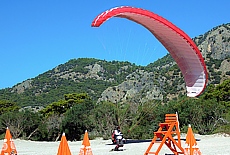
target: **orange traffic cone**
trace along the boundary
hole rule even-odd
[[[88,133],[86,129],[85,134],[83,140],[82,145],[80,149],[79,155],[93,155],[90,145],[89,138],[88,137]]]
[[[9,128],[7,126],[6,133],[2,149],[1,154],[2,155],[17,155],[17,153],[16,148],[11,135]]]
[[[65,133],[63,133],[60,144],[59,145],[58,151],[57,155],[71,155],[70,149],[69,148],[68,143],[66,139]]]
[[[194,136],[191,126],[192,125],[189,125],[186,138],[186,142],[185,145],[186,145],[184,149],[184,155],[201,155],[201,152],[197,145],[197,143]]]

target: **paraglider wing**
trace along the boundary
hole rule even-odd
[[[128,19],[142,25],[150,31],[162,44],[168,51],[172,57],[178,65],[183,75],[186,84],[187,92],[187,96],[191,97],[195,97],[200,95],[206,86],[208,76],[205,63],[199,50],[195,44],[189,36],[180,29],[170,22],[162,17],[149,11],[138,8],[131,7],[125,6],[113,8],[102,13],[96,17],[93,21],[91,26],[98,27],[102,24],[107,20],[113,17],[119,17]]]

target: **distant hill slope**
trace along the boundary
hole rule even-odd
[[[166,56],[146,66],[137,66],[129,62],[109,61],[87,58],[73,59],[50,70],[34,78],[28,79],[10,88],[0,90],[0,100],[4,99],[16,102],[22,106],[32,106],[36,105],[41,106],[45,106],[55,101],[57,101],[63,98],[64,94],[86,92],[90,95],[95,102],[106,101],[110,101],[115,103],[120,102],[130,102],[139,103],[154,100],[161,100],[165,102],[179,95],[185,95],[185,84],[181,72],[174,61],[168,53]],[[205,60],[209,75],[209,80],[208,84],[219,84],[224,80],[230,78],[230,24],[228,23],[216,27],[202,35],[198,36],[193,39],[198,46]]]

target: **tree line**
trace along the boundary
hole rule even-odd
[[[209,85],[205,92],[198,98],[190,98],[183,96],[181,96],[165,103],[154,100],[142,104],[126,103],[119,103],[115,104],[110,102],[102,102],[97,104],[87,93],[72,93],[64,95],[63,99],[52,103],[42,109],[36,108],[29,108],[27,109],[19,107],[20,104],[6,100],[0,100],[0,139],[4,137],[6,127],[9,127],[14,138],[26,139],[44,141],[55,141],[60,139],[63,132],[65,132],[68,140],[81,140],[82,136],[86,130],[88,130],[90,138],[101,137],[105,139],[109,139],[115,126],[119,125],[126,138],[145,139],[153,137],[153,132],[158,129],[158,124],[164,121],[164,115],[167,113],[178,113],[181,131],[186,133],[188,124],[192,125],[194,132],[201,134],[210,134],[223,132],[230,134],[230,80],[226,80],[221,84],[216,86],[214,85]]]

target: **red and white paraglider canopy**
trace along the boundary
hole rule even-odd
[[[143,26],[149,30],[162,44],[169,52],[178,65],[183,75],[186,84],[187,92],[187,96],[191,97],[195,97],[200,95],[206,86],[208,74],[207,73],[206,66],[204,62],[203,58],[199,50],[195,44],[189,36],[180,29],[170,22],[162,17],[149,11],[138,8],[131,7],[125,6],[113,8],[102,13],[95,18],[92,23],[92,27],[98,27],[102,24],[107,20],[113,17],[119,17],[128,19],[137,23]]]

